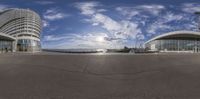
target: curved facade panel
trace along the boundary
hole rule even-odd
[[[10,9],[2,12],[0,12],[0,32],[1,32],[14,37],[16,38],[16,45],[15,50],[18,51],[40,51],[41,47],[40,42],[40,34],[42,26],[41,25],[41,20],[39,15],[33,11],[26,9]]]
[[[150,51],[168,52],[200,52],[200,32],[184,31],[176,31],[174,32],[166,33],[162,35],[155,37],[146,42],[145,45],[146,49]]]

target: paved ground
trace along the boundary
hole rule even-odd
[[[122,55],[118,54],[108,55],[102,55],[100,54],[96,55],[92,54],[82,55],[46,53],[30,54],[0,54],[0,99],[200,99],[200,54],[183,54],[185,55],[178,54],[174,55],[160,54],[138,55]]]

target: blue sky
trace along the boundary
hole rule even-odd
[[[81,48],[121,48],[125,46],[131,47],[138,46],[147,40],[155,36],[168,32],[172,31],[185,30],[198,31],[198,16],[193,13],[200,10],[200,0],[95,0],[91,1],[83,0],[0,0],[0,12],[4,9],[11,8],[22,8],[31,9],[38,13],[41,17],[43,26],[43,30],[41,34],[42,48],[58,48],[62,49]]]

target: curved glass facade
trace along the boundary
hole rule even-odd
[[[41,48],[40,42],[36,40],[24,39],[19,39],[17,42],[17,50],[20,51],[40,51],[40,46]]]
[[[13,46],[13,41],[0,40],[0,53],[8,52],[12,52]]]
[[[157,40],[150,42],[147,46],[148,49],[153,49],[151,48],[152,46],[153,44],[154,49],[158,51],[192,51],[199,52],[200,50],[200,39],[190,40],[180,40],[169,39],[165,40]]]

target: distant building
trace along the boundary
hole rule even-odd
[[[34,52],[39,51],[41,50],[40,37],[41,28],[42,28],[41,24],[41,20],[39,15],[35,12],[28,9],[20,9],[15,8],[6,10],[0,12],[0,52],[13,52],[17,51],[24,52]]]
[[[145,43],[145,48],[149,51],[167,52],[200,52],[200,32],[186,31],[176,31],[174,32],[164,33],[164,34],[157,36],[151,39],[146,42]]]

